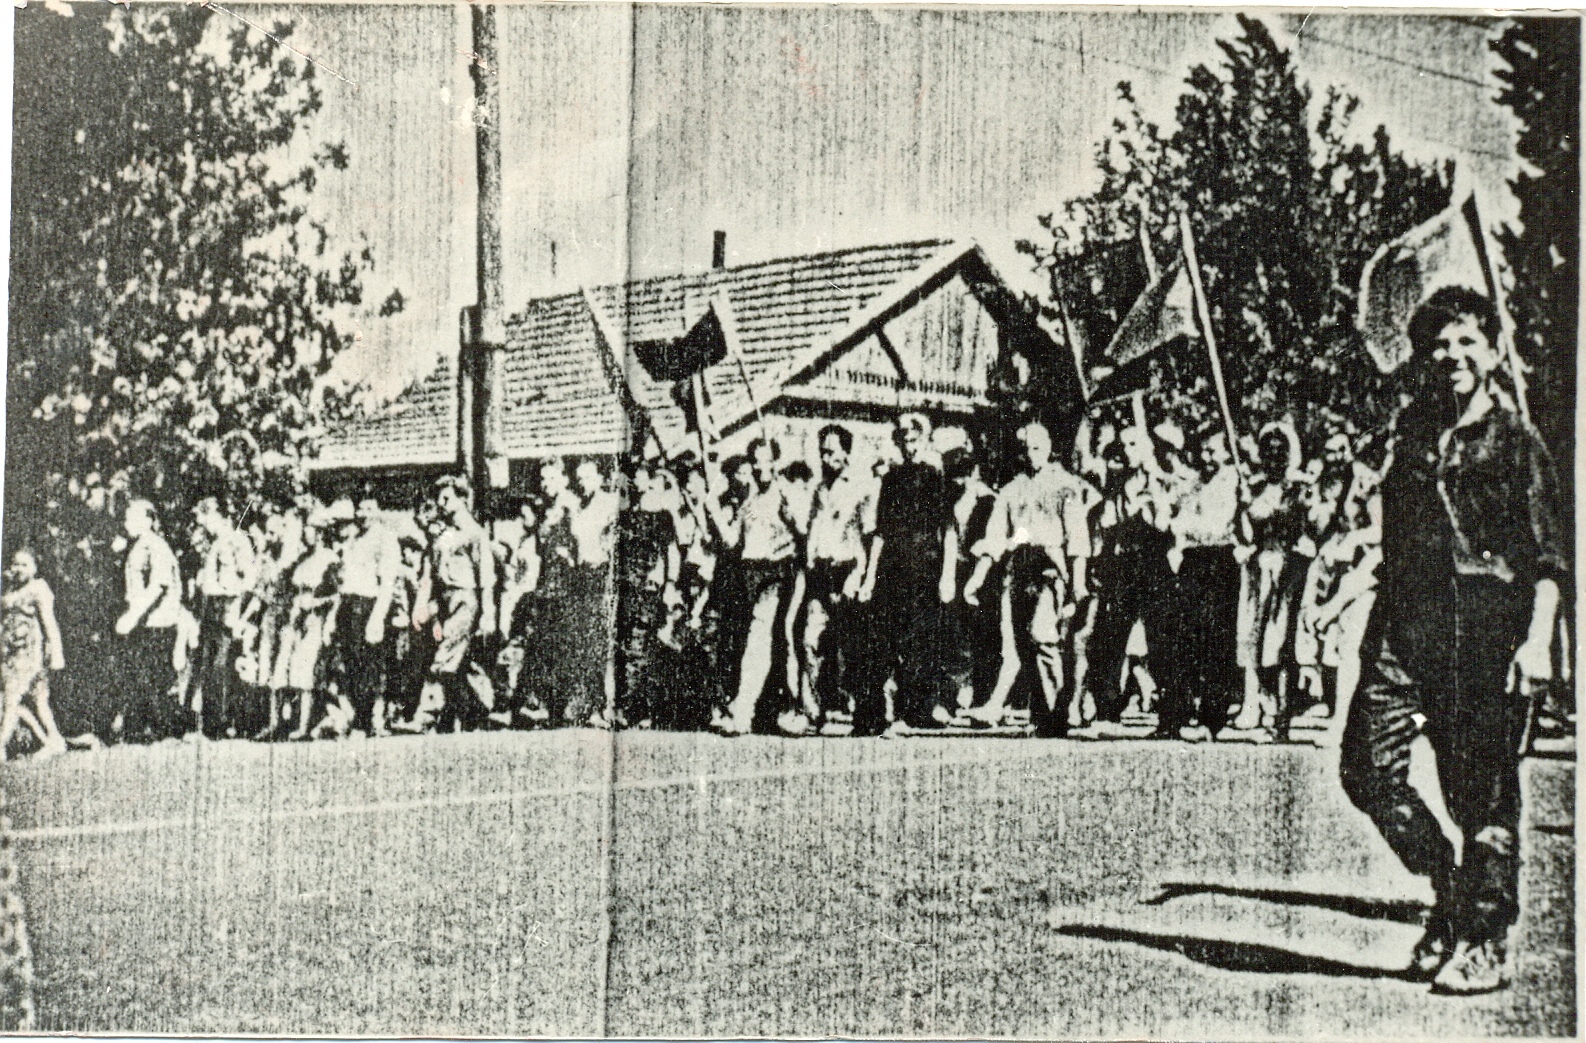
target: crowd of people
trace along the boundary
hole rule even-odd
[[[1160,739],[1210,740],[1231,731],[1278,742],[1301,713],[1329,719],[1345,793],[1374,823],[1409,871],[1429,877],[1437,900],[1408,972],[1452,994],[1491,991],[1507,981],[1507,936],[1519,912],[1520,770],[1543,694],[1568,674],[1568,543],[1552,461],[1526,415],[1494,304],[1474,289],[1445,287],[1411,318],[1403,403],[1369,466],[1350,430],[1333,430],[1309,460],[1292,425],[1270,422],[1242,445],[1228,426],[1188,434],[1170,420],[1148,427],[1143,401],[1108,421],[1098,412],[1069,433],[1032,418],[1017,431],[1023,466],[993,489],[985,450],[967,431],[904,412],[892,426],[893,453],[862,459],[853,430],[833,422],[817,432],[819,472],[762,434],[719,466],[635,460],[611,474],[597,460],[544,460],[528,493],[478,506],[467,480],[445,476],[410,513],[387,511],[372,497],[324,502],[306,494],[290,507],[202,499],[181,519],[180,555],[151,503],[134,499],[123,508],[124,604],[115,625],[112,741],[156,741],[194,735],[268,740],[491,728],[586,726],[866,735],[1004,727],[1055,737],[1079,726],[1119,734],[1132,707]],[[68,748],[50,707],[50,675],[72,666],[35,555],[15,550],[0,597],[4,698],[0,751],[25,727],[43,755]],[[1465,839],[1457,852],[1410,777],[1410,747],[1423,734],[1434,748],[1444,803]]]
[[[528,493],[479,505],[466,479],[443,477],[413,511],[385,510],[372,495],[324,502],[306,493],[290,506],[205,499],[167,525],[146,500],[124,507],[124,610],[117,621],[110,734],[75,741],[151,741],[188,736],[269,740],[491,728],[582,726],[869,735],[948,729],[1017,729],[1052,737],[1080,727],[1123,735],[1125,714],[1155,714],[1155,736],[1207,740],[1232,727],[1257,740],[1282,740],[1299,712],[1328,716],[1354,685],[1380,541],[1377,473],[1354,458],[1351,437],[1340,431],[1307,463],[1292,426],[1268,424],[1237,463],[1222,429],[1191,438],[1172,423],[1085,422],[1065,437],[1033,419],[1017,431],[1023,466],[998,490],[983,478],[983,450],[967,431],[905,412],[893,424],[893,452],[861,460],[854,432],[835,422],[818,431],[818,472],[764,436],[708,472],[695,462],[635,461],[612,473],[597,459],[543,461]],[[48,587],[26,547],[13,553],[4,594],[4,747],[25,727],[46,755],[68,747],[49,706],[49,675],[68,666]]]

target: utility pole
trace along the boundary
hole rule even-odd
[[[477,302],[464,311],[461,334],[459,423],[462,464],[476,491],[506,485],[506,461],[502,451],[500,390],[505,337],[502,268],[501,214],[502,210],[501,131],[496,12],[493,3],[475,2],[469,4],[472,29],[472,52],[469,58],[473,83],[477,189],[476,245],[477,259]]]

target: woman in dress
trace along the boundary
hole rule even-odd
[[[0,600],[0,638],[3,643],[3,675],[4,709],[0,725],[0,760],[4,759],[6,750],[19,724],[26,724],[41,745],[40,757],[62,753],[67,746],[57,727],[49,702],[48,672],[64,669],[64,659],[61,638],[54,611],[52,590],[38,574],[36,558],[29,549],[17,550],[5,574],[6,588]]]
[[[320,666],[337,597],[339,555],[325,544],[325,531],[334,520],[329,509],[320,508],[306,519],[303,534],[306,552],[291,570],[287,581],[288,609],[273,685],[283,701],[295,700],[298,711],[298,726],[287,738],[295,741],[308,736],[311,719],[323,695],[320,685]]]
[[[1250,730],[1264,723],[1271,728],[1261,736],[1286,741],[1291,714],[1289,687],[1295,683],[1295,633],[1310,557],[1299,552],[1305,523],[1299,441],[1292,425],[1271,422],[1262,428],[1257,440],[1261,470],[1247,485],[1250,498],[1243,515],[1245,543],[1255,551],[1245,562],[1239,618],[1239,664],[1245,668],[1245,699],[1234,728]]]
[[[303,537],[303,517],[294,510],[270,513],[266,520],[260,557],[263,564],[253,593],[244,605],[243,619],[251,631],[244,643],[250,651],[244,655],[241,670],[245,683],[268,693],[264,714],[268,720],[254,738],[264,740],[276,738],[282,726],[282,686],[284,682],[284,655],[288,641],[291,600],[290,580],[293,569],[307,552]]]

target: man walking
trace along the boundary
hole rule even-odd
[[[1551,644],[1567,564],[1550,459],[1536,432],[1520,417],[1497,350],[1498,317],[1490,300],[1471,290],[1451,286],[1434,294],[1409,322],[1415,397],[1395,421],[1395,441],[1383,485],[1382,557],[1377,598],[1367,626],[1363,686],[1350,707],[1341,749],[1341,777],[1346,794],[1372,820],[1409,871],[1430,877],[1437,899],[1425,934],[1413,951],[1411,971],[1433,981],[1435,991],[1467,995],[1501,988],[1507,981],[1507,935],[1518,914],[1520,801],[1519,759],[1534,687],[1552,678]],[[1445,804],[1464,838],[1460,860],[1408,778],[1411,742],[1423,732],[1433,745]]]
[[[1020,430],[1031,472],[1014,477],[1002,490],[993,509],[977,576],[984,576],[991,561],[1006,559],[1008,592],[1006,620],[1011,629],[1014,657],[1005,661],[990,702],[967,715],[992,724],[999,719],[1016,682],[1033,671],[1037,684],[1031,687],[1030,720],[1036,736],[1064,736],[1075,673],[1071,638],[1076,606],[1088,597],[1086,569],[1091,549],[1088,515],[1100,498],[1092,486],[1072,473],[1054,456],[1051,432],[1041,421],[1032,421]]]
[[[216,498],[206,497],[194,508],[195,521],[207,536],[208,546],[197,577],[199,637],[197,655],[189,686],[189,704],[197,715],[203,736],[215,739],[238,733],[240,705],[236,704],[240,679],[235,667],[241,598],[252,589],[259,575],[253,543],[226,518]]]
[[[940,640],[944,609],[940,601],[945,532],[950,523],[953,497],[940,469],[926,454],[933,426],[922,413],[905,413],[897,418],[893,437],[902,459],[882,477],[877,507],[876,531],[868,564],[869,571],[858,600],[872,602],[867,676],[854,711],[854,735],[877,734],[886,729],[885,686],[889,679],[895,681],[894,727],[935,728],[951,720],[952,712],[944,703]]]
[[[1147,646],[1147,667],[1154,679],[1161,674],[1165,612],[1173,579],[1167,555],[1175,540],[1169,532],[1171,500],[1149,431],[1142,426],[1126,426],[1105,452],[1107,496],[1098,521],[1100,547],[1092,577],[1098,601],[1096,617],[1086,648],[1088,661],[1087,686],[1092,690],[1098,731],[1118,735],[1126,702],[1123,675],[1130,632],[1138,620],[1144,627]]]
[[[429,672],[442,690],[443,703],[436,722],[437,731],[450,731],[455,723],[469,730],[481,724],[488,709],[469,688],[465,670],[475,636],[495,629],[493,597],[495,585],[494,560],[487,535],[471,512],[471,487],[465,479],[449,475],[438,482],[436,502],[441,527],[431,546],[432,572],[439,612],[440,641]]]
[[[121,639],[119,674],[124,690],[123,736],[134,741],[155,741],[180,735],[177,704],[171,692],[176,682],[175,653],[179,618],[181,581],[176,556],[158,531],[153,508],[147,500],[135,499],[126,506],[123,525],[132,542],[124,566],[125,608],[114,627]]]
[[[749,444],[748,455],[753,468],[752,486],[734,521],[729,523],[728,541],[739,548],[747,595],[749,621],[739,670],[737,692],[725,715],[714,724],[725,734],[746,734],[769,704],[781,717],[789,693],[787,626],[799,540],[803,537],[804,519],[798,518],[776,467],[781,453],[776,441],[758,437]],[[782,718],[798,732],[808,729],[808,722]],[[763,695],[771,691],[773,703],[765,704]]]
[[[387,641],[387,623],[401,568],[401,554],[395,533],[380,520],[378,502],[367,497],[354,508],[347,502],[341,512],[354,514],[341,549],[340,595],[333,632],[342,692],[352,707],[351,731],[365,736],[385,732],[383,697],[392,665],[392,641]]]
[[[1175,541],[1167,556],[1172,578],[1160,595],[1168,603],[1159,631],[1165,651],[1152,661],[1160,673],[1157,737],[1198,741],[1215,738],[1222,730],[1240,680],[1236,656],[1236,643],[1240,574],[1235,555],[1235,525],[1239,502],[1240,481],[1222,432],[1208,434],[1194,457],[1194,475],[1186,481],[1168,527]]]
[[[838,691],[849,688],[853,665],[856,598],[865,580],[870,541],[876,528],[877,489],[874,482],[856,474],[850,464],[854,435],[840,424],[823,426],[818,435],[822,477],[814,489],[806,551],[807,577],[802,648],[803,655],[802,704],[817,731],[825,712],[838,704]]]

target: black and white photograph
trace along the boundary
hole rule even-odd
[[[150,1035],[1414,1040],[1576,1037],[1576,436],[1582,18],[1566,12],[832,4],[32,0],[7,11],[12,59],[0,647],[0,1032]]]

